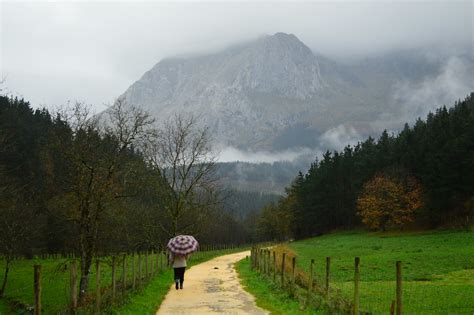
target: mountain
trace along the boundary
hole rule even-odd
[[[208,126],[221,147],[231,146],[243,150],[258,151],[263,150],[272,151],[298,147],[319,147],[323,150],[328,149],[321,146],[321,135],[335,127],[353,130],[362,137],[379,132],[375,130],[372,122],[383,117],[399,115],[399,102],[393,97],[400,82],[415,85],[428,77],[436,77],[442,70],[443,60],[426,57],[425,53],[411,51],[397,52],[350,62],[336,61],[315,53],[293,34],[277,33],[271,36],[264,36],[254,41],[234,46],[214,54],[185,58],[171,58],[162,60],[127,89],[123,95],[129,103],[143,107],[160,119],[164,119],[178,112],[189,112],[200,116],[202,123]]]
[[[313,51],[292,34],[276,33],[211,54],[182,58],[168,58],[159,62],[126,90],[122,95],[127,102],[146,109],[160,121],[164,121],[176,113],[191,113],[199,117],[202,124],[208,126],[219,149],[232,147],[242,151],[259,152],[289,151],[310,148],[312,152],[307,161],[296,166],[286,166],[287,171],[305,170],[318,152],[338,149],[347,144],[379,133],[384,129],[395,131],[401,129],[404,123],[426,115],[428,111],[463,97],[474,89],[472,48],[463,53],[444,52],[433,48],[390,52],[374,56],[348,60],[327,57]],[[253,166],[237,163],[220,167],[229,171],[222,176],[230,178],[231,186],[240,190],[250,189],[258,191],[262,181],[252,181]],[[289,175],[266,187],[264,191],[280,193],[297,173],[282,172]],[[268,173],[268,166],[262,166],[261,172]],[[243,176],[236,180],[238,174]]]
[[[167,117],[176,112],[190,112],[200,114],[203,123],[210,127],[220,144],[249,149],[273,149],[272,143],[285,128],[299,124],[304,116],[304,112],[311,111],[317,103],[316,97],[325,89],[317,59],[310,49],[292,35],[278,33],[272,36],[263,37],[254,42],[233,47],[216,54],[184,59],[167,59],[160,62],[129,88],[124,95],[128,102],[142,106],[159,117]]]

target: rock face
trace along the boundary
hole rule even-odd
[[[368,59],[350,65],[334,61],[314,53],[294,35],[279,33],[209,55],[187,58],[173,58],[162,60],[131,86],[123,95],[129,103],[142,107],[150,112],[159,120],[165,120],[175,113],[190,113],[199,116],[201,123],[209,127],[216,140],[222,147],[229,146],[252,151],[271,150],[285,150],[294,147],[319,147],[323,150],[332,148],[320,147],[322,134],[331,130],[349,130],[363,136],[379,132],[373,130],[373,121],[383,116],[390,118],[397,115],[398,105],[394,100],[394,87],[401,82],[422,82],[425,77],[439,75],[441,63],[410,52],[404,55],[394,54],[381,58]],[[383,123],[384,128],[392,129],[390,125]]]
[[[220,144],[257,149],[272,149],[274,140],[286,129],[301,122],[304,112],[313,111],[318,107],[318,96],[325,88],[325,84],[321,76],[318,61],[313,52],[293,35],[278,33],[272,36],[266,36],[253,42],[231,48],[216,54],[186,59],[166,59],[160,62],[129,88],[124,95],[129,103],[144,107],[159,119],[167,117],[177,112],[189,112],[199,115],[202,122],[208,125]]]

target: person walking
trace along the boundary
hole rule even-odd
[[[169,251],[169,261],[172,266],[174,270],[174,274],[175,286],[176,290],[183,289],[184,275],[187,264],[187,261],[190,256],[190,254],[196,252],[198,249],[199,245],[197,241],[193,236],[187,235],[178,235],[168,241],[167,248]]]
[[[187,266],[187,260],[189,257],[189,255],[180,255],[174,254],[170,251],[170,263],[172,266],[174,270],[174,276],[175,286],[176,290],[181,289],[183,289],[184,277],[185,270]]]

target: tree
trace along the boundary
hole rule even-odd
[[[134,146],[146,141],[147,137],[152,133],[152,125],[154,121],[148,114],[135,107],[127,105],[121,98],[101,116],[93,116],[87,106],[77,103],[63,115],[72,129],[71,139],[63,139],[67,143],[60,143],[58,147],[62,150],[64,160],[67,164],[64,169],[68,174],[68,182],[64,183],[68,188],[59,196],[50,202],[51,208],[56,210],[73,223],[81,260],[80,299],[82,303],[85,299],[89,285],[89,278],[93,257],[96,255],[99,243],[99,235],[104,231],[107,216],[113,216],[116,204],[116,200],[127,196],[122,180],[134,171],[129,166],[130,156]]]
[[[379,173],[374,176],[371,180],[364,184],[362,192],[357,201],[358,215],[362,217],[362,222],[370,228],[385,231],[387,227],[393,226],[400,227],[414,221],[415,212],[423,206],[421,190],[421,187],[413,177],[407,177],[404,182],[393,179],[383,174]]]
[[[157,133],[154,139],[145,148],[151,165],[160,170],[161,175],[168,188],[166,211],[167,224],[161,224],[162,229],[170,236],[185,233],[197,233],[196,229],[200,222],[208,221],[207,211],[216,205],[215,183],[214,174],[216,157],[213,153],[211,145],[211,138],[207,128],[200,128],[196,119],[192,116],[176,115],[163,126]]]
[[[32,207],[19,198],[21,194],[17,191],[11,189],[7,194],[4,189],[0,195],[0,230],[2,231],[0,237],[0,253],[3,257],[5,261],[5,268],[2,283],[0,289],[0,299],[5,291],[7,283],[9,271],[14,258],[23,254],[30,254],[31,246],[32,242],[39,232],[39,227],[35,225],[36,217]]]
[[[0,288],[0,299],[4,294],[6,289],[10,267],[15,257],[22,255],[31,255],[33,241],[41,230],[35,205],[33,199],[28,196],[29,189],[35,189],[27,187],[27,183],[23,182],[14,176],[15,172],[19,167],[12,167],[11,160],[14,160],[16,147],[15,139],[0,125],[0,230],[0,254],[5,261],[5,267],[2,282]]]

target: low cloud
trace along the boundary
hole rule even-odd
[[[232,162],[237,161],[255,163],[270,163],[286,161],[289,162],[294,162],[302,160],[312,159],[320,153],[317,150],[308,148],[299,148],[294,150],[274,151],[276,152],[264,151],[243,151],[233,147],[226,147],[221,149],[218,159],[219,162]]]
[[[399,82],[393,86],[393,92],[392,97],[395,103],[400,105],[400,113],[397,120],[402,124],[406,122],[411,123],[418,118],[424,119],[429,112],[433,112],[438,108],[444,105],[448,107],[452,106],[456,100],[462,99],[474,90],[474,65],[471,61],[461,57],[450,57],[442,67],[440,72],[437,76],[428,78],[419,83],[415,84],[408,82]]]
[[[344,125],[342,124],[338,126],[330,129],[323,133],[320,138],[320,147],[325,148],[325,150],[339,150],[343,149],[346,145],[354,145],[359,141],[363,140],[363,136],[353,127],[349,125]]]

